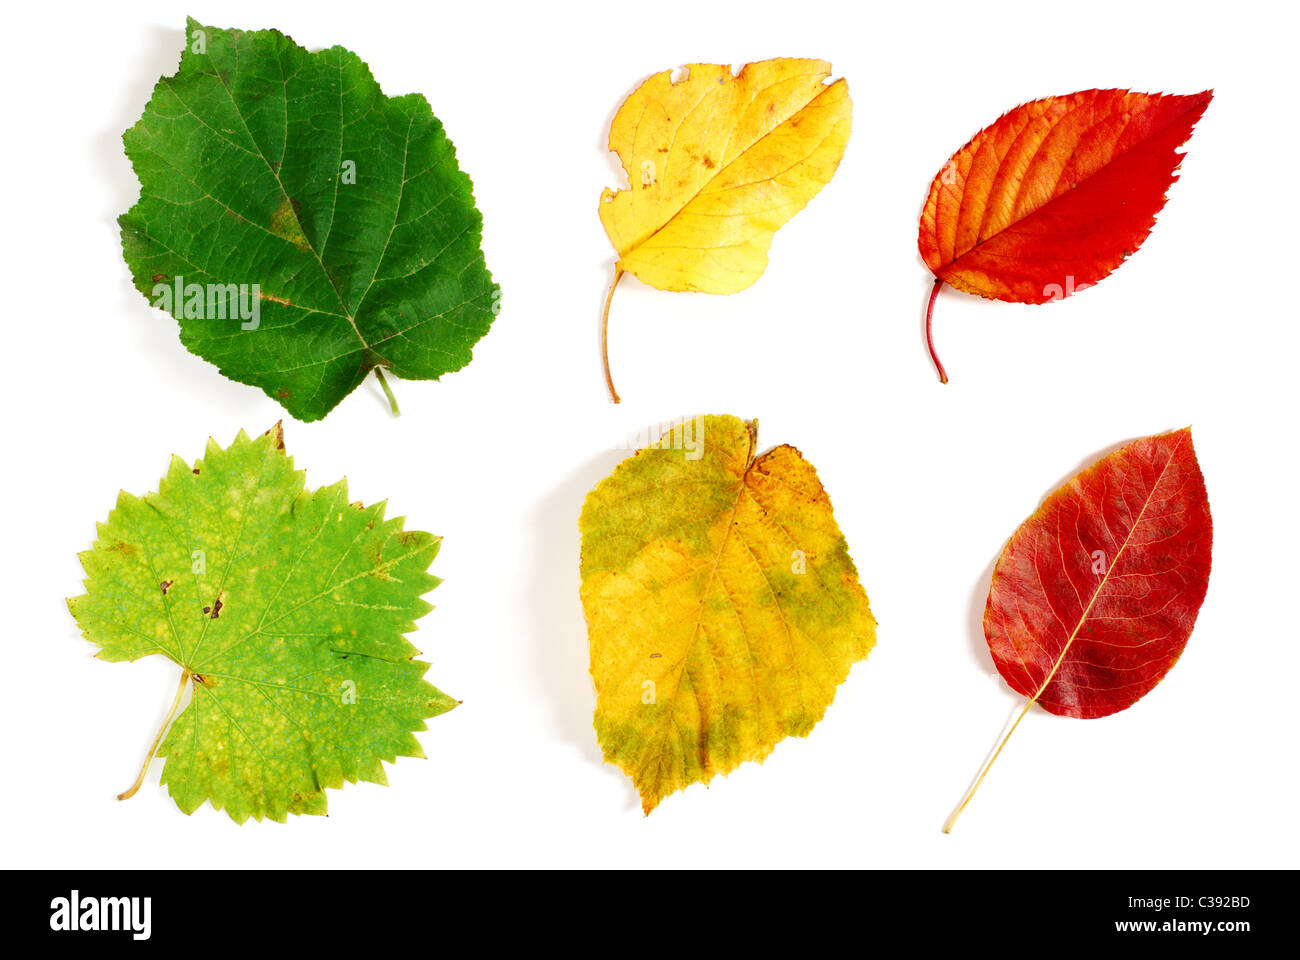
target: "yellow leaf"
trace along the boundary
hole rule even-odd
[[[851,125],[851,103],[844,79],[826,85],[832,67],[826,61],[785,58],[747,64],[735,77],[726,65],[690,64],[688,77],[674,84],[668,71],[652,76],[630,95],[612,121],[609,142],[628,176],[629,189],[602,192],[600,218],[620,257],[605,306],[605,326],[614,288],[625,271],[658,289],[730,294],[747,288],[763,274],[773,233],[794,215],[833,177],[847,143]],[[606,376],[612,397],[617,400],[606,358]]]
[[[813,468],[794,447],[783,445],[755,458],[757,424],[729,416],[707,416],[688,421],[621,464],[587,496],[580,520],[582,539],[581,594],[588,624],[591,672],[597,692],[595,727],[605,758],[633,778],[647,815],[668,794],[767,755],[786,736],[806,736],[822,717],[853,663],[866,657],[875,642],[875,621],[827,497]]]

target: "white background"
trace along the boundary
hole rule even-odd
[[[1095,4],[1089,11],[1046,4],[537,3],[256,3],[26,4],[7,10],[4,270],[6,276],[5,429],[0,826],[4,866],[577,866],[1138,867],[1297,866],[1296,426],[1296,13],[1283,4]],[[372,379],[319,424],[285,423],[287,447],[314,487],[348,476],[353,495],[446,538],[433,570],[446,580],[414,639],[433,664],[428,678],[465,702],[420,736],[429,760],[399,760],[386,788],[367,784],[330,792],[330,817],[238,825],[206,806],[187,819],[159,786],[157,761],[136,798],[118,804],[170,703],[178,668],[158,657],[117,665],[94,660],[63,603],[81,590],[78,559],[119,492],[154,490],[172,452],[194,460],[207,440],[267,429],[283,412],[255,388],[231,382],[180,346],[174,323],[131,288],[114,220],[138,194],[119,136],[138,117],[159,75],[175,71],[186,13],[218,26],[277,27],[312,49],[340,42],[366,59],[387,94],[425,93],[474,181],[489,266],[504,289],[504,310],[468,368],[437,383],[395,382],[404,415],[394,421]],[[578,582],[578,513],[585,493],[627,454],[622,445],[655,424],[703,411],[761,418],[760,446],[795,443],[820,470],[879,622],[879,646],[851,675],[810,739],[782,742],[768,761],[671,797],[644,819],[629,780],[599,759]],[[1122,441],[1191,424],[1215,516],[1214,566],[1207,598],[1184,656],[1164,682],[1130,710],[1093,722],[1030,713],[952,836],[939,829],[1019,703],[994,672],[979,624],[993,561],[1013,529],[1062,481]],[[765,276],[733,297],[656,292],[627,277],[614,300],[611,349],[623,406],[607,402],[598,363],[598,315],[614,259],[596,214],[601,188],[624,182],[604,140],[621,100],[650,73],[694,61],[737,63],[784,55],[828,58],[852,88],[855,130],[835,180],[776,236]],[[932,176],[975,131],[1023,100],[1109,85],[1182,93],[1216,89],[1151,238],[1114,276],[1067,302],[1023,307],[944,291],[936,307],[936,337],[953,382],[939,386],[924,350],[920,317],[931,279],[916,253],[917,218]]]

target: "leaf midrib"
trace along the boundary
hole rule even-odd
[[[1107,565],[1106,570],[1073,628],[1047,676],[1028,701],[1030,705],[1037,702],[1052,682],[1083,625],[1087,621],[1091,610],[1102,593],[1116,567],[1120,565],[1120,560],[1134,533],[1140,525],[1143,517],[1154,496],[1183,442],[1187,436],[1181,433],[1167,460],[1153,483],[1133,524],[1111,563]]]
[[[249,129],[239,104],[214,61],[211,53],[206,47],[204,54],[216,78],[227,95],[253,148],[253,153],[261,160],[275,181],[291,211],[307,246],[327,283],[338,301],[342,312],[337,314],[328,314],[345,319],[360,342],[362,351],[373,351],[373,347],[362,334],[336,283],[325,267],[321,255],[315,248],[277,170],[273,167]],[[343,139],[342,92],[342,77],[343,63],[341,55],[338,62],[339,114],[339,142],[341,151]],[[285,146],[287,151],[288,137],[287,131],[289,106],[287,94],[287,79],[283,74],[283,61],[277,58],[277,64],[280,68],[285,94],[282,101],[286,125]],[[331,203],[331,230],[337,211],[337,195],[338,179],[336,175],[334,198]],[[232,45],[236,55],[235,74],[238,73],[239,34],[232,34]],[[409,125],[403,149],[403,177],[409,148],[410,129]],[[394,213],[394,224],[385,240],[384,251],[386,252],[401,209]],[[374,276],[358,304],[357,314],[374,281]],[[329,51],[318,51],[305,54],[309,59],[321,56]],[[383,253],[376,263],[375,272],[376,276],[383,260]],[[385,366],[389,362],[380,356]],[[404,189],[404,182],[398,189]]]
[[[817,93],[793,112],[787,118],[757,139],[730,161],[718,167],[683,204],[671,213],[664,222],[642,240],[629,247],[626,253],[620,253],[620,260],[642,248],[671,225],[687,207],[707,191],[711,184],[742,160],[759,144],[811,106],[827,92],[842,81],[837,80],[828,84],[823,82]],[[750,101],[751,105],[760,95],[780,83],[806,76],[820,77],[824,81],[830,75],[817,72],[784,77],[754,92]],[[673,130],[673,138],[670,142],[668,158],[672,156],[671,150],[676,141],[677,134],[686,120],[715,90],[710,90],[682,119]],[[635,189],[631,181],[632,172],[628,171],[629,188],[635,198]],[[729,133],[728,146],[735,131],[734,125]],[[736,78],[732,77],[730,82],[735,83]],[[804,161],[802,159],[792,166]]]
[[[955,255],[939,269],[945,270],[959,265],[962,260],[979,250],[989,241],[1005,233],[1012,228],[1030,221],[1047,210],[1054,204],[1072,194],[1104,171],[1121,158],[1125,157],[1144,146],[1152,139],[1175,124],[1193,107],[1189,107],[1172,116],[1169,121],[1129,147],[1113,155],[1107,162],[1076,182],[1070,189],[1058,195],[1053,196],[1045,202],[1017,219],[1011,220],[996,232],[983,236],[981,230],[976,232],[977,240],[959,255]],[[1023,190],[1025,181],[1023,177],[1011,202],[1013,206]],[[1041,142],[1030,160],[1036,159],[1041,152]],[[1001,170],[1005,157],[998,161],[998,171]],[[963,201],[966,192],[963,185]],[[1071,112],[1080,108],[1076,106]],[[1196,95],[1185,95],[1192,98]]]

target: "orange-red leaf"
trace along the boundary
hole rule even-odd
[[[920,255],[938,280],[963,291],[1006,301],[1036,303],[1065,297],[1107,276],[1147,238],[1183,155],[1177,153],[1212,98],[1210,90],[1194,95],[1146,94],[1114,89],[1086,91],[1029,102],[1008,112],[960,149],[934,178],[919,226]]]
[[[1188,428],[1176,432],[1138,440],[1093,464],[1048,497],[1036,513],[1022,524],[1005,548],[995,568],[984,617],[985,636],[999,672],[1013,688],[1052,713],[1079,718],[1099,718],[1126,708],[1150,691],[1176,662],[1188,639],[1207,588],[1211,558],[1212,522],[1204,484]]]

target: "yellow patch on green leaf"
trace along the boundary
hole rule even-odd
[[[310,248],[306,237],[301,228],[297,213],[290,199],[286,196],[271,216],[269,227],[270,231],[277,236],[289,241],[298,249],[304,251]]]

